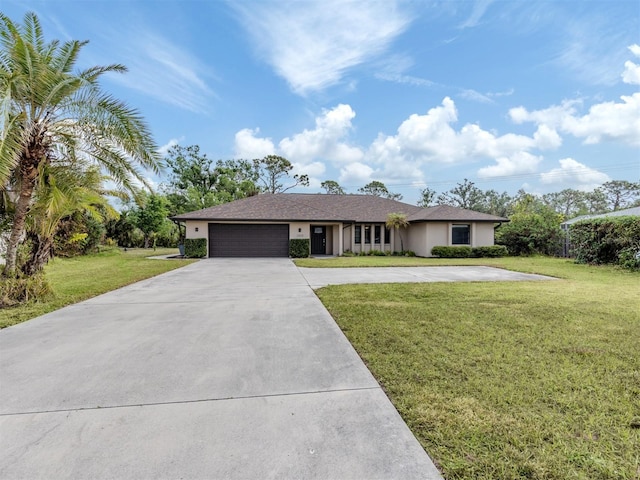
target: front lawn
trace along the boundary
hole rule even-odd
[[[46,277],[54,292],[54,296],[34,303],[0,310],[0,328],[16,324],[60,308],[162,273],[166,272],[193,262],[193,260],[153,260],[145,257],[160,255],[178,254],[177,249],[166,249],[158,248],[157,250],[147,249],[130,249],[126,252],[116,249],[110,249],[97,254],[68,258],[54,258],[45,268]]]
[[[548,479],[640,479],[640,274],[609,267],[590,267],[554,258],[517,258],[454,260],[412,259],[388,257],[356,257],[319,261],[323,265],[357,262],[401,261],[423,265],[450,264],[481,264],[507,267],[514,270],[544,274],[561,278],[551,282],[443,283],[330,286],[319,290],[318,294],[413,431],[447,479],[508,479],[525,478]]]

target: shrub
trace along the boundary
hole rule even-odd
[[[185,244],[185,256],[189,258],[202,258],[206,256],[207,252],[207,239],[203,238],[197,238],[195,239],[185,239],[184,246]]]
[[[289,250],[289,256],[292,258],[306,258],[310,256],[310,243],[309,239],[290,239]]]
[[[434,246],[431,251],[432,255],[443,258],[468,258],[472,256],[472,248],[467,246]]]
[[[344,257],[351,257],[356,256],[356,254],[350,250],[345,250],[342,255]]]
[[[622,216],[620,217],[609,217],[584,220],[571,225],[569,231],[571,250],[575,257],[577,263],[602,264],[618,264],[630,268],[638,268],[639,261],[637,257],[640,250],[640,218],[632,216]]]
[[[472,250],[472,256],[479,258],[485,258],[483,257],[492,258],[503,257],[508,255],[508,250],[505,246],[501,245],[495,245],[491,246],[487,246],[475,247]]]
[[[374,249],[370,251],[369,250],[368,255],[373,256],[385,256],[385,254],[383,251],[375,249]]]
[[[44,299],[52,294],[53,292],[44,275],[42,273],[31,276],[27,276],[15,278],[0,278],[0,308],[3,308],[15,306],[33,301]]]

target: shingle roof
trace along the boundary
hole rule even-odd
[[[279,194],[262,194],[192,212],[186,213],[171,217],[176,220],[279,221],[327,221],[384,223],[389,213],[401,213],[407,215],[408,221],[477,221],[500,222],[509,221],[505,218],[448,206],[440,206],[425,208],[376,196],[365,195],[298,194],[292,193],[283,193]]]
[[[619,210],[602,214],[582,215],[569,220],[563,222],[563,225],[570,225],[583,220],[615,216],[640,216],[640,207],[634,207],[629,209]]]

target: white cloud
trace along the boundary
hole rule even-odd
[[[465,28],[474,27],[478,24],[488,8],[494,0],[476,0],[473,5],[473,9],[471,14],[468,19],[463,22],[458,28],[464,29]]]
[[[184,140],[184,136],[179,138],[174,138],[170,139],[167,143],[159,147],[157,151],[161,156],[166,156],[169,150],[174,146],[178,145],[180,141]]]
[[[483,178],[500,177],[524,174],[528,174],[535,173],[539,164],[542,160],[542,157],[533,155],[527,152],[518,152],[508,157],[500,157],[496,158],[496,164],[478,169],[478,177]]]
[[[306,165],[318,159],[328,160],[333,163],[340,164],[355,162],[361,160],[364,154],[358,147],[351,146],[344,141],[353,127],[351,121],[355,117],[355,113],[349,105],[341,104],[332,109],[323,111],[315,120],[315,128],[310,130],[306,129],[301,132],[285,138],[279,141],[277,150],[271,139],[257,137],[259,130],[243,129],[235,134],[235,148],[236,156],[247,158],[260,158],[266,155],[276,153],[285,157],[293,163]]]
[[[338,182],[345,185],[364,185],[368,183],[372,180],[372,175],[375,171],[370,166],[360,162],[356,162],[345,166],[340,169],[340,174]]]
[[[585,191],[589,191],[612,179],[609,176],[597,170],[591,168],[571,158],[559,159],[560,167],[541,174],[541,183],[546,184],[556,184],[571,185],[578,189]]]
[[[254,130],[246,128],[239,131],[235,134],[235,144],[234,146],[235,156],[239,158],[250,159],[248,160],[263,158],[268,155],[271,155],[275,153],[275,147],[270,138],[259,138],[255,135],[259,133],[259,127]]]
[[[633,84],[640,84],[640,65],[637,64],[631,61],[626,61],[624,65],[625,69],[622,74],[622,78],[624,83]],[[634,44],[628,47],[628,48],[636,57],[640,57],[640,45]]]
[[[208,104],[215,95],[205,79],[213,77],[211,70],[186,50],[157,34],[137,29],[123,29],[135,33],[123,36],[121,31],[111,33],[114,39],[120,39],[119,49],[130,72],[123,75],[111,75],[109,78],[130,88],[168,104],[197,113],[206,113],[209,109]]]
[[[338,83],[351,68],[374,59],[386,51],[390,43],[408,27],[411,19],[402,10],[396,1],[388,0],[383,2],[327,0],[317,1],[278,3],[271,1],[246,3],[234,2],[229,5],[236,10],[243,25],[252,38],[259,55],[274,68],[277,74],[286,80],[294,92],[301,95],[321,90]]]
[[[580,116],[577,112],[576,106],[581,102],[573,101],[565,101],[559,106],[553,106],[546,109],[528,112],[524,107],[518,107],[510,110],[509,115],[515,123],[531,122],[564,132],[584,139],[584,143],[589,144],[599,143],[604,140],[616,140],[631,145],[640,145],[640,93],[635,93],[630,96],[621,96],[621,102],[605,102],[593,105],[589,109],[587,114]]]
[[[561,143],[561,139],[555,130],[547,127],[539,127],[533,137],[513,134],[498,136],[474,124],[466,124],[458,131],[451,126],[457,119],[457,111],[454,101],[446,97],[440,106],[430,109],[426,115],[413,114],[399,126],[396,135],[391,136],[380,134],[370,147],[367,156],[372,162],[388,166],[395,171],[421,171],[420,167],[428,163],[451,164],[467,162],[483,158],[496,159],[496,165],[480,169],[483,177],[532,173],[542,159],[529,152],[534,149],[540,150],[557,148]]]

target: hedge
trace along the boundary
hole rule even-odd
[[[508,255],[508,251],[506,247],[502,245],[494,245],[492,246],[471,247],[465,246],[436,246],[432,248],[431,253],[432,255],[443,258],[467,258],[474,257],[478,258],[485,257],[491,257],[491,258],[507,256]]]
[[[443,258],[468,258],[472,256],[472,248],[467,246],[434,246],[431,251],[432,255]]]
[[[290,239],[289,250],[289,256],[292,258],[306,258],[310,256],[310,239]]]
[[[486,246],[474,247],[472,250],[472,256],[480,258],[494,258],[508,256],[509,253],[507,247],[503,245],[494,245],[492,246]]]
[[[576,263],[601,264],[618,264],[628,268],[640,268],[640,217],[634,216],[622,216],[618,217],[608,217],[583,220],[570,226],[569,233],[571,252],[575,257]]]
[[[185,256],[189,258],[204,258],[207,254],[207,239],[203,238],[189,239],[190,238],[184,240],[185,252]]]

